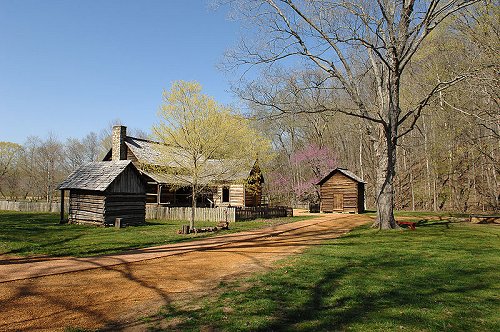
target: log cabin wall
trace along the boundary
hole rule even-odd
[[[360,212],[358,209],[358,183],[352,179],[339,172],[337,172],[321,185],[320,191],[321,199],[321,211],[326,212],[347,212],[356,213]]]
[[[105,192],[104,207],[104,223],[108,225],[113,225],[116,218],[122,218],[122,222],[127,225],[137,225],[145,222],[146,189],[144,183],[135,169],[131,167],[127,167],[110,185]]]
[[[70,190],[69,209],[69,223],[77,223],[101,225],[104,223],[105,197],[103,193],[91,191],[77,190]]]
[[[144,194],[110,194],[105,197],[104,206],[104,223],[108,225],[113,225],[116,218],[122,218],[122,222],[127,225],[137,225],[145,223],[145,211],[146,207]]]
[[[215,204],[218,206],[245,206],[245,191],[244,184],[233,184],[229,185],[219,185],[217,188],[217,193],[215,199]],[[229,197],[228,201],[223,201],[223,196],[225,196],[223,192],[226,187],[229,191]]]
[[[245,193],[244,184],[233,184],[229,186],[230,196],[230,205],[233,206],[245,206]]]
[[[217,185],[217,189],[216,193],[214,197],[214,202],[216,206],[223,206],[223,202],[222,200],[223,194],[223,190],[224,186],[219,185],[218,187]]]
[[[137,225],[145,222],[145,194],[124,194],[102,193],[90,191],[74,190],[70,190],[69,219],[69,223],[88,224],[92,224],[97,226],[114,225],[116,218],[122,218],[122,222],[127,225]]]

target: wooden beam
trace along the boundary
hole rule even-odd
[[[157,204],[160,205],[161,201],[161,184],[158,184],[157,189]]]
[[[65,224],[66,222],[64,218],[64,190],[61,190],[60,199],[60,224]]]

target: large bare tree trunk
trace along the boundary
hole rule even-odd
[[[376,176],[376,187],[377,195],[376,199],[377,213],[377,218],[373,226],[380,229],[393,229],[399,227],[396,222],[394,216],[394,184],[396,155],[396,146],[393,140],[386,134],[386,139],[384,139],[376,145],[376,154],[379,161]]]
[[[387,79],[386,83],[388,88],[386,93],[383,93],[383,100],[387,101],[383,107],[386,108],[384,113],[388,120],[379,130],[379,144],[376,145],[376,154],[379,161],[376,180],[377,190],[377,219],[373,226],[382,229],[392,229],[399,228],[394,217],[394,181],[396,170],[397,157],[396,152],[398,137],[398,123],[400,110],[399,107],[399,76],[392,72]]]

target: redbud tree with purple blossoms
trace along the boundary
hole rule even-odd
[[[269,190],[271,194],[276,197],[284,197],[293,202],[298,202],[317,203],[319,200],[319,189],[315,184],[332,170],[337,167],[337,163],[334,151],[330,148],[326,146],[321,146],[311,143],[301,147],[290,155],[288,165],[274,171],[269,174]]]

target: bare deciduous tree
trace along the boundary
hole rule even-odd
[[[314,112],[335,111],[364,119],[366,131],[370,138],[378,163],[376,182],[377,186],[377,220],[374,225],[383,229],[398,227],[393,216],[394,200],[394,180],[396,168],[396,149],[399,139],[414,128],[424,108],[435,94],[465,78],[465,73],[446,81],[440,82],[426,92],[423,98],[413,105],[402,105],[400,92],[403,76],[408,65],[428,35],[440,24],[452,15],[480,0],[317,0],[313,1],[271,0],[231,2],[238,13],[251,20],[261,33],[254,45],[244,38],[238,50],[228,54],[229,63],[238,66],[271,65],[279,63],[290,65],[292,58],[297,57],[305,62],[304,67],[322,71],[322,80],[310,82],[287,96],[292,98],[299,94],[323,89],[336,96],[340,95],[349,102],[339,105],[330,103],[318,104]],[[289,106],[282,92],[279,99],[272,92],[253,88],[244,97],[251,102],[286,113],[299,111]]]
[[[0,142],[0,194],[5,197],[5,193],[3,187],[9,187],[9,181],[14,175],[18,165],[17,165],[20,158],[22,154],[22,146],[15,143],[9,142]]]

